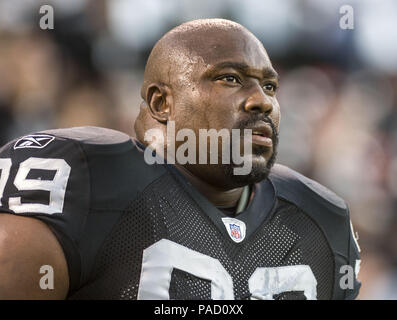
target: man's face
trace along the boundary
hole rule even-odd
[[[229,130],[240,129],[242,135],[245,129],[252,129],[252,172],[246,176],[235,176],[232,171],[233,165],[212,164],[202,165],[186,165],[187,169],[197,176],[210,183],[222,187],[231,188],[257,182],[264,179],[267,175],[275,159],[280,115],[280,109],[275,94],[278,84],[278,78],[264,49],[257,39],[247,32],[238,30],[225,32],[220,30],[196,35],[191,53],[191,63],[187,63],[185,69],[180,73],[178,89],[174,94],[175,112],[174,118],[177,130],[191,128],[199,138],[199,129],[214,129],[218,131],[225,128]],[[197,155],[200,150],[197,145]]]

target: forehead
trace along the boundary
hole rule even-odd
[[[256,69],[265,69],[272,68],[271,63],[266,51],[260,41],[248,31],[244,30],[207,30],[209,31],[195,33],[190,39],[191,43],[190,50],[192,56],[198,56],[203,63],[205,69],[222,63],[226,61],[232,61],[247,65],[248,67]]]

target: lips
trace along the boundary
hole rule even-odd
[[[271,126],[265,123],[249,129],[253,130],[252,131],[252,144],[268,147],[272,147],[273,145],[272,136],[273,138],[273,132]]]

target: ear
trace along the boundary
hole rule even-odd
[[[160,122],[165,123],[168,121],[171,115],[173,106],[173,101],[172,97],[171,90],[168,86],[162,84],[156,83],[152,83],[154,84],[149,85],[146,91],[146,99],[149,110],[152,117]]]

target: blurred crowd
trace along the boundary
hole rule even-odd
[[[363,260],[359,277],[363,284],[359,299],[397,299],[397,58],[396,32],[397,28],[397,4],[394,0],[377,1],[298,1],[224,0],[220,1],[156,0],[137,1],[133,0],[51,0],[44,2],[54,7],[55,21],[54,30],[42,30],[39,26],[41,0],[0,0],[0,146],[14,138],[38,130],[86,125],[102,126],[119,130],[134,136],[133,125],[141,103],[140,91],[145,63],[153,44],[169,29],[188,20],[207,17],[220,17],[234,20],[248,27],[264,44],[281,79],[278,97],[282,112],[280,139],[279,161],[331,188],[348,202],[354,227],[358,231]],[[354,9],[354,30],[344,30],[339,27],[340,7],[349,3]]]

